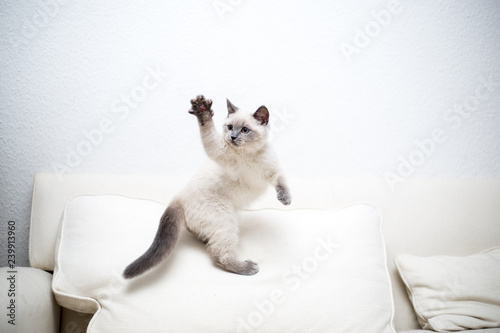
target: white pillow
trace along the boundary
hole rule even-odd
[[[155,234],[159,219],[165,207],[158,203],[112,195],[78,196],[67,204],[61,221],[53,283],[53,290],[59,303],[71,309],[95,314],[90,323],[88,332],[270,332],[392,332],[393,303],[378,210],[368,205],[353,205],[337,211],[306,209],[287,210],[267,209],[243,212],[240,228],[240,258],[256,260],[260,267],[259,273],[253,276],[242,276],[227,272],[214,265],[203,244],[184,230],[170,259],[148,273],[131,280],[124,280],[121,275],[125,267],[148,248]]]
[[[405,284],[410,298],[422,328],[438,331],[454,331],[468,329],[474,329],[500,327],[500,248],[495,248],[481,253],[463,257],[455,256],[445,256],[419,257],[411,255],[400,255],[396,257],[396,265]]]

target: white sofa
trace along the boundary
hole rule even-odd
[[[500,245],[500,179],[407,179],[392,189],[384,179],[294,179],[290,180],[294,201],[306,206],[328,208],[338,208],[350,203],[361,202],[369,203],[378,208],[383,219],[382,230],[385,240],[395,310],[394,325],[397,332],[422,332],[402,281],[393,262],[397,254],[411,254],[420,256],[443,255],[469,255]],[[133,197],[147,198],[166,204],[188,179],[180,177],[129,175],[61,175],[45,173],[39,173],[35,175],[30,232],[30,268],[18,268],[19,302],[23,302],[23,306],[19,306],[17,315],[18,325],[15,332],[84,332],[92,315],[77,313],[58,306],[51,291],[52,272],[54,268],[55,243],[61,214],[67,201],[80,194],[121,194]],[[474,330],[475,332],[499,333],[500,328]],[[274,200],[272,190],[264,200]]]

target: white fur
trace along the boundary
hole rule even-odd
[[[207,243],[208,250],[217,263],[227,269],[237,273],[250,275],[256,273],[258,269],[257,265],[249,261],[245,262],[237,261],[234,257],[234,251],[238,243],[238,211],[249,204],[263,194],[269,185],[278,186],[285,188],[289,204],[289,193],[275,155],[266,140],[268,130],[267,125],[262,125],[249,113],[239,111],[230,114],[224,123],[222,136],[215,130],[212,119],[200,127],[202,142],[210,161],[199,171],[177,198],[182,205],[185,215],[185,223],[188,229]],[[234,126],[245,126],[251,129],[252,135],[244,136],[236,147],[231,141],[231,132],[227,129],[230,124]]]

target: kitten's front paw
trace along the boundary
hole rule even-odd
[[[278,187],[277,190],[277,197],[280,202],[284,205],[289,205],[291,204],[292,198],[287,188],[285,187]]]
[[[203,125],[208,121],[211,120],[214,114],[213,110],[211,109],[212,101],[213,100],[207,99],[203,95],[199,95],[191,101],[192,108],[188,112],[196,116],[200,124]]]

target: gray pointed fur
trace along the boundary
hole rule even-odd
[[[157,232],[152,244],[147,251],[128,266],[123,273],[123,276],[127,279],[129,279],[142,274],[156,265],[164,258],[170,254],[176,243],[179,235],[181,225],[183,224],[184,218],[184,213],[182,207],[179,203],[174,201],[167,208],[161,218]]]
[[[228,115],[231,114],[235,113],[238,109],[236,106],[231,103],[229,99],[226,98],[228,113]]]

